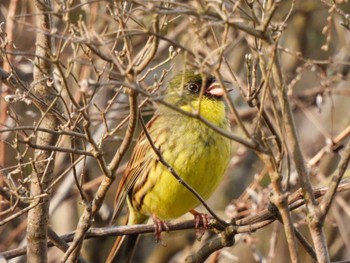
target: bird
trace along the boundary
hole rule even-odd
[[[208,199],[220,182],[226,170],[230,157],[230,140],[193,115],[198,115],[222,130],[229,131],[230,126],[225,109],[223,98],[225,93],[223,89],[214,77],[210,75],[187,70],[177,74],[169,81],[164,97],[164,103],[159,105],[153,117],[146,125],[146,131],[141,132],[137,140],[130,159],[117,189],[115,200],[115,206],[113,218],[117,217],[121,211],[126,201],[128,209],[127,225],[144,223],[150,217],[161,222],[179,217],[197,207],[200,203],[197,197],[178,181],[164,164],[160,162],[159,155],[173,168],[176,173],[204,199]],[[115,242],[106,262],[131,262],[138,234],[124,236],[119,236]]]

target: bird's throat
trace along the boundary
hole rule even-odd
[[[220,126],[224,123],[226,119],[225,106],[223,102],[218,100],[214,100],[203,98],[203,99],[194,101],[190,104],[187,104],[180,107],[182,110],[196,114],[198,114],[210,122],[216,125]]]

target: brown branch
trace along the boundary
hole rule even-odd
[[[19,126],[17,127],[7,127],[9,128],[0,129],[0,133],[3,133],[17,131],[22,131],[27,130],[34,131],[39,131],[43,132],[50,133],[57,136],[63,136],[63,135],[80,138],[80,139],[87,140],[86,136],[83,134],[76,132],[72,131],[60,130],[52,130],[39,127],[27,126]]]
[[[273,222],[277,219],[276,214],[274,214],[273,210],[267,208],[257,213],[251,214],[245,218],[239,219],[234,221],[233,225],[229,225],[231,229],[229,232],[238,234],[241,233],[251,233],[265,227]],[[91,228],[85,232],[84,238],[86,239],[110,236],[116,236],[138,234],[154,233],[155,229],[155,224],[141,224],[139,225],[132,225],[118,226],[99,228]],[[176,231],[188,229],[194,229],[196,224],[195,220],[188,220],[184,221],[173,221],[167,222],[168,230],[171,231]],[[292,211],[306,204],[302,194],[302,188],[291,194],[288,202],[290,211]],[[9,259],[23,255],[26,253],[26,247],[22,247],[0,253],[0,257],[4,257],[5,259]],[[337,192],[350,191],[350,179],[343,179],[340,183],[337,189]],[[313,190],[316,198],[320,198],[326,194],[328,187],[324,187]],[[75,231],[61,236],[59,237],[66,242],[72,242],[76,233]],[[221,226],[219,226],[214,222],[211,223],[213,228],[219,227],[222,231]],[[50,240],[47,244],[48,248],[54,246]]]
[[[50,107],[52,100],[45,101],[45,100],[36,94],[34,86],[34,90],[28,87],[28,84],[21,81],[17,76],[15,72],[9,73],[1,68],[0,69],[0,81],[4,83],[6,85],[14,92],[19,91],[23,94],[21,94],[21,99],[24,100],[28,99],[35,104],[38,108],[44,110],[42,111],[49,109],[50,113],[55,115],[62,123],[66,123],[66,118],[64,117],[60,107],[55,106],[54,108]],[[46,79],[41,79],[41,81],[46,81]]]
[[[18,1],[14,0],[9,3],[8,12],[6,22],[6,26],[5,30],[6,34],[6,40],[4,41],[6,43],[7,49],[12,50],[14,46],[12,45],[13,41],[14,27],[14,21],[13,17],[14,17],[16,12],[16,8],[18,5]],[[0,133],[0,166],[5,166],[7,158],[6,151],[7,150],[5,144],[2,139],[4,138]],[[5,123],[7,118],[8,105],[2,101],[0,96],[0,123]],[[10,71],[13,58],[10,54],[3,61],[3,66],[5,71]],[[0,175],[0,187],[4,187],[4,181]],[[0,92],[1,96],[6,96],[7,92]],[[0,210],[4,210],[1,203],[1,197],[0,200]],[[2,90],[2,85],[1,83],[0,90]],[[4,43],[1,44],[5,46]]]
[[[28,140],[29,141],[24,141],[18,140],[19,143],[27,144],[29,146],[34,149],[48,151],[56,152],[60,152],[76,154],[81,155],[90,156],[94,157],[96,154],[87,151],[76,149],[66,148],[55,146],[46,145],[34,144]],[[49,134],[53,136],[54,136],[54,133],[47,133],[46,131],[42,133]],[[40,129],[43,130],[45,129]]]
[[[319,162],[326,153],[330,151],[329,150],[333,151],[333,149],[338,149],[341,147],[341,143],[342,141],[350,136],[350,125],[349,125],[333,139],[332,140],[332,145],[325,145],[312,159],[307,162],[308,166],[312,167],[319,163]]]
[[[132,140],[133,135],[137,122],[138,117],[137,93],[132,90],[128,90],[129,99],[130,107],[130,115],[129,122],[125,136],[121,144],[108,167],[108,169],[101,167],[105,172],[104,178],[99,187],[91,203],[87,205],[78,223],[77,229],[74,238],[73,242],[63,258],[62,261],[67,262],[75,262],[79,255],[82,244],[86,234],[90,227],[91,227],[92,221],[95,215],[99,210],[103,202],[108,190],[112,183],[114,179],[116,170],[118,168],[122,158],[126,152],[130,145]]]
[[[159,38],[155,36],[152,36],[150,47],[146,46],[146,50],[147,54],[142,60],[141,63],[136,66],[133,67],[133,70],[135,74],[138,74],[142,72],[152,60],[156,53],[158,48],[159,42]],[[159,19],[158,15],[154,15],[153,20],[153,32],[157,34],[159,33]],[[131,67],[134,65],[130,64],[129,67]]]
[[[272,156],[272,152],[271,155],[265,155],[260,154],[260,157],[264,162],[267,167],[271,180],[272,190],[273,188],[272,194],[270,200],[275,206],[278,210],[280,219],[283,224],[284,230],[286,236],[290,257],[292,262],[299,262],[299,256],[297,250],[295,233],[292,221],[290,212],[288,208],[288,196],[283,188],[282,183],[282,175],[278,172],[278,168],[276,162]]]
[[[52,69],[49,62],[39,58],[39,56],[46,57],[51,52],[52,44],[50,37],[42,32],[45,31],[50,31],[51,25],[49,16],[42,14],[38,14],[36,22],[39,29],[36,36],[36,61],[33,73],[35,86],[33,88],[34,94],[50,105],[51,101],[55,101],[55,98],[52,98],[56,91],[54,87],[48,84],[48,79],[52,77]],[[40,203],[28,212],[27,237],[28,246],[27,247],[27,262],[47,262],[47,245],[48,231],[49,209],[49,195],[40,198]],[[35,168],[31,177],[30,192],[33,197],[39,196],[46,192],[46,189],[50,184],[53,178],[54,158],[54,151],[36,150],[34,160]],[[42,128],[55,130],[59,124],[59,120],[53,115],[49,113],[42,115],[42,120],[40,124]],[[37,141],[37,145],[44,146],[55,145],[58,137],[49,133],[38,132]],[[51,8],[39,0],[36,0],[36,7],[39,12],[43,12]],[[47,108],[41,107],[40,109],[44,114]],[[51,108],[58,109],[58,105],[54,104]],[[46,162],[39,162],[42,160],[49,160]]]
[[[345,172],[346,172],[350,159],[350,142],[348,142],[348,144],[344,151],[343,150],[343,155],[341,160],[338,166],[338,168],[334,175],[332,177],[329,186],[328,190],[323,198],[321,203],[320,205],[322,213],[320,216],[320,222],[322,222],[323,223],[330,208],[335,196],[338,186],[342,179]]]
[[[278,97],[282,112],[283,125],[295,165],[301,185],[309,217],[308,218],[309,220],[308,224],[315,248],[318,262],[323,263],[329,262],[329,256],[324,231],[319,217],[320,211],[312,190],[312,186],[306,166],[305,160],[300,147],[300,143],[298,139],[296,128],[285,84],[282,76],[281,67],[278,57],[276,55],[275,57],[272,69],[272,75],[276,85]],[[274,54],[277,50],[277,46],[272,47],[269,48]]]
[[[248,79],[249,86],[246,98],[249,105],[258,107],[259,111],[257,127],[261,138],[261,144],[266,146],[270,151],[266,153],[262,153],[256,152],[265,165],[271,180],[272,192],[270,198],[271,202],[279,212],[279,218],[283,223],[284,232],[288,246],[291,262],[300,262],[296,241],[295,231],[290,213],[288,207],[288,196],[282,180],[283,176],[281,166],[282,161],[281,160],[284,154],[284,148],[282,144],[283,139],[280,134],[284,134],[281,132],[278,133],[271,122],[272,118],[268,118],[266,107],[265,105],[269,95],[272,101],[271,109],[274,114],[278,124],[280,124],[280,119],[277,113],[275,104],[271,95],[270,79],[273,74],[273,67],[277,54],[273,48],[275,44],[271,43],[268,47],[272,50],[266,62],[262,52],[258,53],[260,69],[263,77],[259,85],[256,73],[256,67],[257,63],[252,63],[251,55],[247,57]],[[271,7],[267,7],[266,12],[268,16],[270,16],[265,19],[270,20],[272,15],[276,10],[276,6],[273,2]],[[276,144],[270,143],[265,139],[266,135],[266,126],[270,133],[266,136],[271,136]],[[255,48],[259,49],[259,45]],[[261,125],[265,123],[265,127]],[[261,92],[261,98],[259,98]]]
[[[34,199],[35,203],[33,203],[29,205],[21,200],[15,196],[12,195],[7,191],[4,188],[0,187],[0,196],[4,197],[6,200],[14,202],[17,204],[18,208],[21,208],[21,210],[9,217],[5,220],[2,222],[12,220],[17,217],[27,212],[40,202],[40,198],[38,197]],[[64,252],[68,249],[68,244],[60,237],[49,227],[48,231],[48,235],[50,240],[48,243],[49,245],[50,243]],[[20,248],[20,250],[23,253],[18,255],[25,255],[27,250],[26,247]],[[79,262],[84,262],[82,258],[79,258]]]
[[[194,254],[187,257],[185,261],[187,263],[199,263],[203,262],[213,253],[225,247],[229,247],[233,246],[235,242],[234,238],[237,232],[236,231],[236,227],[232,226],[229,226],[224,229],[226,230],[221,232],[221,236],[208,241]]]
[[[186,6],[187,9],[183,8],[174,8],[170,9],[160,8],[153,5],[152,10],[147,9],[150,11],[156,12],[159,14],[174,15],[172,14],[180,15],[180,14],[189,16],[193,16],[200,20],[205,20],[224,24],[225,23],[233,27],[249,34],[258,38],[266,40],[270,37],[266,30],[262,30],[254,28],[252,24],[249,24],[249,22],[242,19],[228,19],[227,17],[223,17],[222,14],[215,13],[211,12],[203,12],[203,9],[199,12],[190,8],[190,6]]]

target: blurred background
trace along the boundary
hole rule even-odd
[[[103,157],[107,163],[112,159],[124,136],[129,110],[128,99],[121,84],[129,82],[124,69],[139,66],[147,57],[155,37],[159,40],[155,53],[146,68],[136,74],[132,82],[152,96],[139,95],[140,108],[145,120],[149,120],[157,106],[155,100],[160,98],[168,80],[175,73],[187,68],[209,72],[218,68],[229,89],[233,88],[229,98],[237,110],[244,126],[251,136],[262,136],[271,149],[280,165],[279,173],[288,196],[300,187],[280,115],[281,105],[276,94],[276,80],[266,76],[274,56],[278,59],[302,150],[314,188],[327,187],[339,162],[342,148],[347,144],[350,131],[350,25],[350,6],[347,0],[262,1],[112,1],[52,1],[52,30],[46,33],[51,35],[54,43],[53,56],[45,58],[54,62],[54,82],[64,105],[62,115],[73,120],[75,129],[87,121],[94,141],[103,151]],[[0,187],[25,202],[30,196],[28,187],[33,166],[33,149],[25,139],[36,135],[34,128],[40,117],[40,112],[28,97],[0,82]],[[265,163],[253,149],[232,141],[233,155],[224,180],[208,203],[223,220],[239,219],[266,209],[272,192],[271,180]],[[88,200],[92,199],[104,175],[94,157],[76,151],[73,155],[58,150],[55,159],[54,180],[50,188],[50,226],[60,235],[74,231],[84,208],[77,183],[87,196]],[[13,74],[24,83],[32,86],[37,30],[35,22],[37,12],[33,1],[19,0],[1,0],[0,5],[0,64],[2,69]],[[209,258],[207,262],[291,262],[282,223],[275,222],[255,232],[236,235],[235,246],[218,251]],[[216,234],[209,230],[201,240],[196,242],[194,230],[163,233],[163,245],[155,243],[153,234],[142,236],[134,262],[182,262]],[[350,219],[349,192],[345,191],[336,195],[324,225],[331,261],[350,260]],[[26,213],[11,219],[12,214],[22,209],[0,194],[0,253],[26,244]],[[132,145],[117,171],[116,179],[93,223],[93,227],[107,227],[113,210],[114,194],[132,149]],[[85,241],[82,253],[87,262],[104,262],[115,238],[104,237]],[[311,242],[307,224],[307,210],[303,206],[291,212],[292,224]],[[79,149],[89,152],[91,142],[77,139],[73,145],[70,134],[61,134],[57,147]],[[275,134],[270,133],[258,112],[256,101],[261,101],[283,145],[283,153],[277,150]],[[247,138],[232,110],[227,106],[233,134]],[[50,262],[59,262],[63,254],[58,248],[50,248],[48,257]],[[314,262],[302,246],[298,244],[301,262]],[[262,95],[265,82],[269,88],[268,96]],[[114,225],[123,224],[125,219],[123,214]],[[8,262],[22,262],[26,258],[18,257]],[[88,120],[82,117],[80,110],[87,112]],[[192,215],[184,215],[185,219],[192,219]],[[135,139],[140,130],[138,126]]]

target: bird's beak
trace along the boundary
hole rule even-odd
[[[207,88],[206,93],[207,93],[215,97],[219,98],[223,97],[225,93],[223,89],[219,83],[218,82],[214,82]],[[229,89],[231,90],[226,90],[229,92],[233,89]]]

